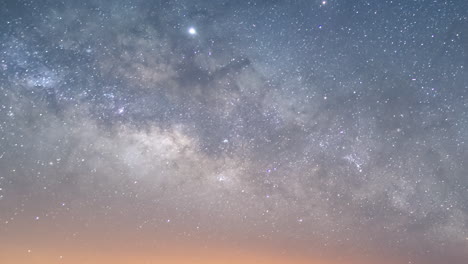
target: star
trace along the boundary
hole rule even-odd
[[[188,30],[188,33],[191,35],[196,35],[197,33],[196,29],[194,27],[190,27]]]

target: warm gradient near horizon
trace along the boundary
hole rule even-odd
[[[0,0],[0,264],[87,263],[198,263],[419,264],[468,264],[468,2],[464,0],[439,1],[423,0],[232,1],[156,0],[35,0]]]

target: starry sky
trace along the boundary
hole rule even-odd
[[[326,0],[257,1],[131,0],[34,0],[1,0],[0,13],[0,263],[310,263],[315,264],[364,263],[413,264],[468,263],[468,0]]]

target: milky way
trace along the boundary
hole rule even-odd
[[[199,246],[211,252],[242,248],[243,252],[276,252],[293,264],[292,256],[335,263],[379,263],[379,257],[392,263],[468,263],[468,244],[468,2],[464,0],[442,1],[355,1],[341,0],[319,1],[121,1],[9,1],[0,1],[0,243],[9,247],[0,250],[0,258],[15,263],[73,263],[75,245],[95,244],[95,248],[117,248],[118,241],[132,245],[128,252],[152,252],[167,242],[174,251]],[[46,260],[33,260],[36,253]]]

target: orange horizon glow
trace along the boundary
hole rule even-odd
[[[277,254],[253,253],[231,251],[224,249],[214,249],[210,250],[192,249],[170,250],[163,252],[133,252],[111,251],[94,251],[89,249],[76,251],[72,249],[63,250],[45,249],[34,249],[28,252],[23,249],[15,248],[9,248],[0,254],[0,261],[3,263],[23,263],[52,264],[56,263],[85,264],[93,264],[112,263],[116,264],[133,263],[153,263],[192,264],[200,263],[209,264],[213,263],[238,264],[281,264],[285,263],[298,264],[318,264],[363,263],[349,260],[345,261],[333,261],[321,259],[315,259],[298,256],[284,256]]]
[[[0,251],[0,263],[29,264],[99,264],[108,263],[117,264],[140,263],[195,264],[199,263],[208,264],[281,264],[285,263],[296,264],[369,264],[379,263],[392,264],[405,262],[385,261],[359,257],[351,257],[343,258],[341,253],[337,249],[336,256],[329,254],[315,257],[301,252],[287,252],[272,248],[258,248],[252,245],[249,250],[249,245],[242,246],[222,245],[207,245],[203,246],[185,243],[172,243],[153,248],[137,248],[131,243],[135,240],[129,240],[128,246],[117,244],[111,241],[107,244],[61,244],[55,241],[42,244],[36,241],[28,244],[27,240],[20,244],[10,245],[4,245]]]

